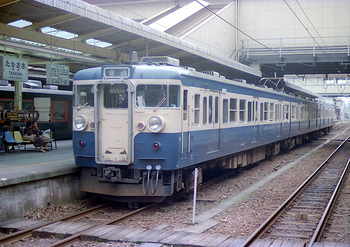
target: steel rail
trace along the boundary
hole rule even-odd
[[[4,245],[5,244],[9,244],[24,238],[30,237],[32,235],[32,231],[41,227],[49,225],[59,221],[67,221],[76,219],[92,213],[92,212],[100,210],[106,207],[108,207],[108,204],[102,204],[97,206],[96,206],[82,211],[56,220],[45,222],[42,223],[37,225],[8,235],[1,238],[0,239],[0,246]]]
[[[71,246],[71,245],[80,241],[80,236],[87,232],[102,225],[113,225],[113,224],[121,221],[132,216],[134,216],[141,212],[153,207],[159,204],[160,203],[154,203],[133,211],[120,217],[113,219],[106,223],[97,225],[87,229],[83,231],[71,236],[57,242],[53,244],[49,245],[49,247],[67,246]]]
[[[241,243],[240,247],[246,247],[250,245],[255,241],[261,237],[271,226],[277,219],[285,210],[310,183],[312,181],[325,165],[338,151],[348,140],[350,136],[349,134],[338,146],[320,165],[298,188],[294,191],[292,195],[287,198],[265,221],[249,236],[245,240],[245,241]]]
[[[350,166],[350,158],[349,158],[340,178],[332,195],[321,218],[313,235],[307,247],[311,247],[316,241],[319,241],[322,233],[332,210],[338,195],[341,189],[341,187],[345,180]]]

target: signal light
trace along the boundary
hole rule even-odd
[[[84,147],[85,146],[85,142],[81,140],[79,142],[78,140],[78,144],[80,147]]]
[[[161,146],[159,142],[155,142],[154,144],[153,142],[153,149],[157,151],[160,147]]]

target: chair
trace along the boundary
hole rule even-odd
[[[4,136],[4,144],[8,146],[12,144],[13,145],[17,145],[18,149],[18,153],[20,150],[19,144],[21,144],[21,142],[16,141],[13,136],[11,132],[9,131],[5,131]]]
[[[23,139],[22,135],[20,131],[14,131],[13,136],[14,134],[14,139],[18,142],[24,146],[24,147],[26,151],[26,145],[31,144],[33,143],[31,141],[23,140]]]

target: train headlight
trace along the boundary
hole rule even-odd
[[[164,125],[164,123],[161,118],[157,116],[154,116],[150,118],[148,122],[148,127],[151,132],[159,132],[163,129]]]
[[[84,116],[80,115],[79,115],[75,117],[74,120],[74,127],[79,131],[80,131],[84,130],[87,125],[87,122]]]

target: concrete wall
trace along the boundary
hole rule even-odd
[[[341,43],[345,43],[349,42],[350,30],[350,1],[346,0],[320,0],[286,1],[288,5],[283,0],[244,0],[239,2],[239,28],[246,33],[268,46],[272,46],[281,43],[293,45],[299,44],[308,45],[315,43],[311,36],[312,35],[321,46],[325,43],[329,46]],[[247,40],[248,38],[240,33],[240,40]],[[260,45],[254,42],[249,42],[253,45],[259,47]]]
[[[230,58],[234,57],[236,49],[236,41],[235,36],[236,30],[231,26],[228,23],[235,24],[236,20],[234,15],[236,8],[236,4],[232,3],[217,13],[218,16],[214,15],[180,38],[200,46],[201,47],[221,56]],[[226,24],[222,19],[228,22]],[[221,18],[217,17],[220,16]]]
[[[80,192],[80,172],[75,174],[71,174],[59,176],[53,178],[38,180],[30,182],[17,184],[1,187],[0,192],[0,221],[3,221],[15,218],[22,217],[24,213],[31,211],[33,209],[50,205],[57,205],[74,201],[74,200],[83,198],[84,193]]]

